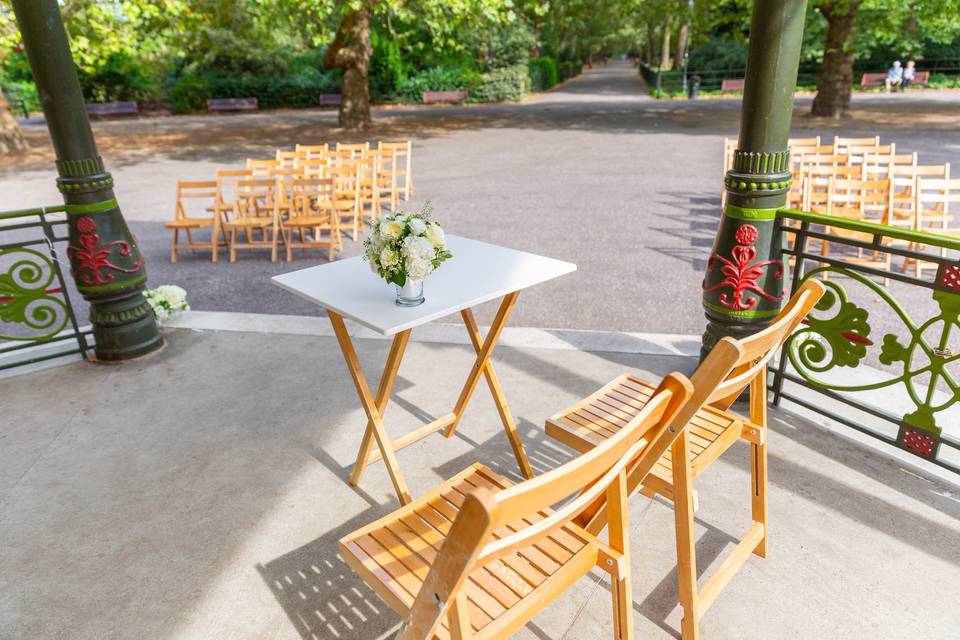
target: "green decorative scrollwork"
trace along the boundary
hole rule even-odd
[[[55,276],[55,269],[49,257],[33,249],[20,247],[0,251],[0,260],[3,264],[11,260],[9,266],[0,276],[0,322],[22,326],[31,331],[30,335],[10,335],[0,332],[0,339],[19,341],[42,341],[52,338],[65,328],[69,314],[64,300],[57,296],[61,291],[50,288]]]
[[[807,320],[808,327],[798,332],[793,339],[791,352],[799,362],[794,365],[799,372],[809,371],[821,373],[838,366],[857,367],[865,356],[871,329],[868,323],[868,311],[849,301],[845,290],[834,281],[823,281],[826,291],[814,310],[825,313],[835,308],[834,314],[821,319],[810,313]]]
[[[832,280],[822,281],[828,290],[816,308],[820,311],[836,310],[829,318],[816,319],[812,313],[808,320],[808,325],[795,333],[787,344],[787,356],[796,372],[813,385],[839,392],[869,391],[902,384],[917,409],[903,417],[904,423],[939,435],[941,429],[936,425],[935,415],[960,401],[960,385],[946,367],[960,360],[960,353],[954,355],[949,348],[950,334],[960,329],[960,293],[936,291],[933,296],[940,306],[941,313],[922,323],[915,323],[898,302],[883,287],[860,274],[843,268],[830,266],[811,270],[804,279],[833,274],[844,276],[866,287],[896,313],[906,329],[907,336],[904,340],[893,334],[885,334],[877,357],[882,364],[899,368],[890,378],[864,384],[837,384],[823,379],[820,375],[836,367],[857,367],[873,344],[869,337],[868,311],[849,301],[844,287]],[[937,388],[950,390],[945,400],[937,401],[935,392]],[[937,335],[936,346],[932,346],[925,337]]]

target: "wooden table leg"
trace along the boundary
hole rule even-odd
[[[409,329],[395,335],[381,376],[375,401],[375,405],[380,416],[384,415],[407,343],[411,333]],[[357,486],[369,461],[370,454],[374,441],[374,432],[373,423],[368,420],[350,481],[353,486]]]
[[[480,333],[471,310],[467,309],[461,312],[469,335],[477,355],[475,363],[461,392],[453,412],[455,419],[445,431],[445,436],[450,437],[455,431],[461,419],[465,409],[478,383],[481,373],[485,376],[522,474],[528,478],[533,478],[533,473],[517,431],[515,423],[505,400],[502,389],[491,362],[491,355],[520,292],[513,292],[504,297],[489,331],[485,339],[481,341]]]
[[[399,499],[402,504],[410,503],[412,499],[400,469],[390,440],[385,431],[378,405],[371,393],[360,363],[348,333],[341,316],[330,310],[326,310],[330,319],[350,373],[368,419],[368,426],[372,429],[374,438],[383,456],[387,470]]]
[[[530,479],[534,476],[514,420],[506,401],[497,375],[494,369],[492,361],[488,359],[483,371],[490,391],[495,403],[523,477]],[[471,309],[465,309],[461,313],[473,346],[478,355],[482,352],[483,340]]]

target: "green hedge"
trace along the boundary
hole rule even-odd
[[[225,76],[210,74],[185,74],[176,79],[169,88],[171,110],[176,113],[205,110],[207,98],[230,98],[257,97],[260,109],[307,107],[318,106],[319,94],[340,93],[340,78],[338,73],[316,73],[286,77]]]
[[[467,90],[472,98],[478,88],[483,82],[483,75],[476,70],[466,67],[451,67],[439,66],[420,71],[413,75],[401,79],[397,84],[396,97],[400,102],[417,103],[422,102],[422,93],[426,91],[444,91]]]
[[[471,101],[479,102],[518,101],[524,99],[530,91],[531,81],[530,75],[526,64],[518,64],[509,67],[499,68],[483,74],[481,83],[470,95]]]
[[[543,91],[555,85],[559,82],[559,75],[556,61],[552,58],[548,56],[541,57],[528,60],[528,68],[531,81],[531,90],[535,92]]]
[[[582,73],[582,63],[579,61],[565,60],[559,62],[557,65],[559,80],[563,81],[569,78],[577,76]]]

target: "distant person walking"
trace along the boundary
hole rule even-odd
[[[890,93],[893,87],[899,87],[903,81],[904,71],[899,60],[896,60],[888,70],[885,85],[886,93]]]
[[[908,60],[906,66],[903,70],[901,85],[901,90],[904,91],[914,82],[916,72],[914,60]]]

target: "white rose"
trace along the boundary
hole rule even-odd
[[[409,226],[412,233],[416,235],[420,235],[424,233],[427,229],[427,225],[423,219],[419,218],[413,218],[409,220]]]
[[[403,226],[401,223],[394,220],[388,220],[380,226],[380,231],[383,236],[389,238],[399,238],[403,230]]]
[[[430,223],[426,230],[426,238],[431,242],[434,247],[438,249],[444,246],[445,240],[445,235],[443,229],[435,223]]]
[[[398,264],[399,258],[396,253],[388,248],[384,248],[380,253],[379,258],[381,267],[386,268],[392,267]]]

